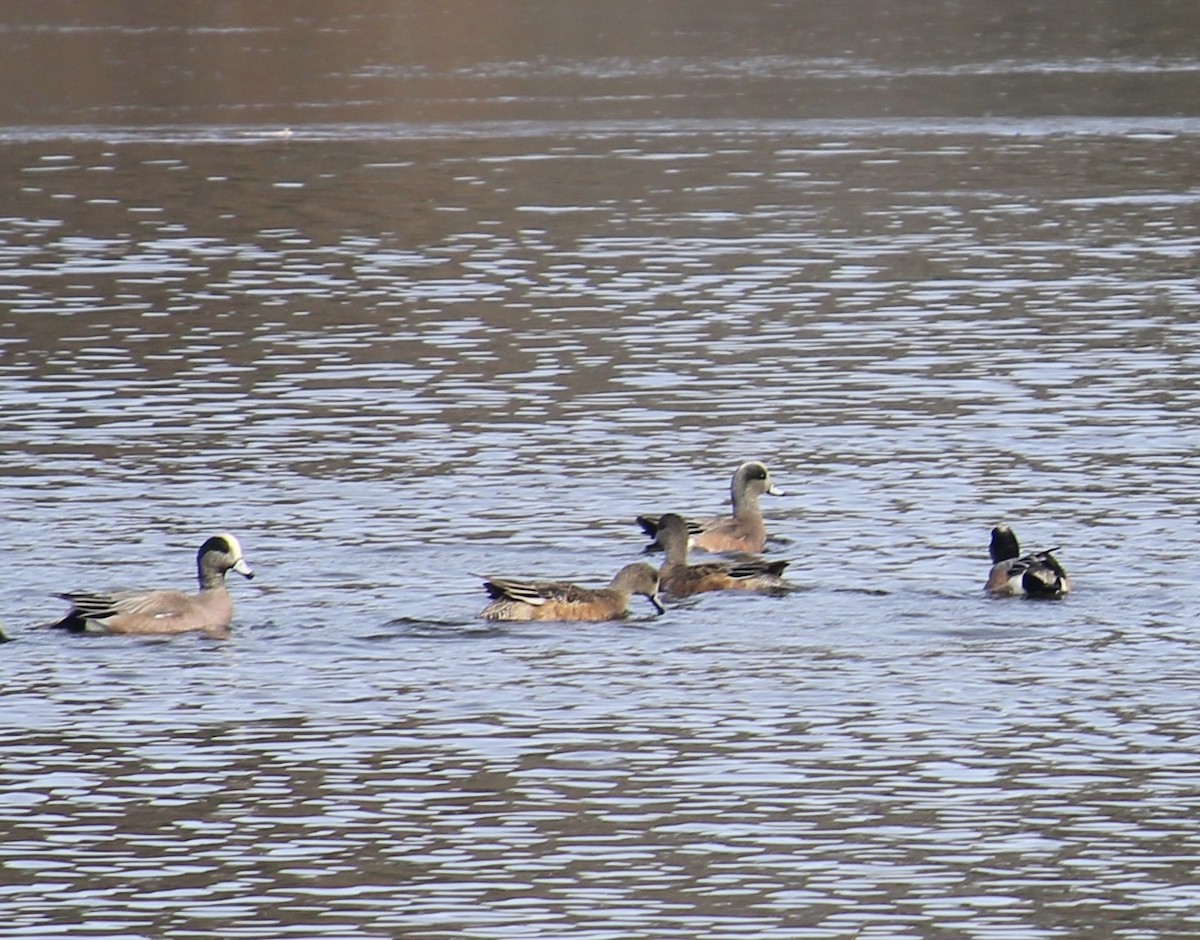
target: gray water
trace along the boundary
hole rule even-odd
[[[1195,11],[1182,4],[718,4],[717,3],[253,4],[101,11],[88,5],[28,4],[0,29],[6,97],[0,104],[0,526],[7,549],[0,618],[14,641],[0,648],[0,920],[8,937],[223,938],[1184,938],[1200,933],[1200,646],[1195,642],[1200,245],[1200,54]],[[479,572],[603,581],[640,552],[639,511],[718,512],[734,465],[762,458],[788,495],[764,498],[771,545],[802,590],[786,598],[710,595],[610,624],[485,624]],[[237,610],[231,639],[66,636],[35,628],[61,614],[63,589],[190,585],[198,543],[222,529],[238,534],[257,579],[230,578]],[[1077,590],[1060,604],[984,598],[988,530],[1007,520],[1030,548],[1058,546]]]

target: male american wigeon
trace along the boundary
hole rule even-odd
[[[74,592],[57,595],[73,604],[65,618],[50,626],[80,632],[92,630],[123,634],[163,635],[197,631],[216,636],[226,635],[233,613],[233,604],[225,582],[225,573],[232,569],[247,578],[253,578],[253,572],[245,560],[238,540],[232,534],[224,533],[207,539],[197,553],[199,591],[195,595],[177,590],[152,590],[103,593],[95,592]]]
[[[992,530],[989,550],[992,564],[984,590],[993,594],[1007,596],[1020,595],[1043,598],[1060,598],[1071,591],[1072,584],[1063,567],[1052,554],[1057,548],[1021,555],[1018,541],[1014,531],[1008,525],[999,525]]]
[[[659,520],[658,539],[667,556],[659,571],[660,586],[665,595],[683,596],[712,591],[733,590],[745,590],[782,595],[796,587],[780,577],[790,562],[759,559],[714,562],[691,565],[688,559],[689,541],[686,521],[676,513],[666,513]]]
[[[652,565],[644,563],[633,563],[622,568],[605,588],[589,589],[568,582],[550,581],[524,581],[485,575],[485,588],[492,599],[480,614],[483,619],[513,621],[602,621],[621,618],[628,614],[631,597],[635,594],[646,596],[660,614],[665,610],[659,598],[659,575]]]
[[[686,520],[693,547],[710,552],[762,552],[766,546],[767,533],[759,502],[761,494],[784,495],[783,491],[775,487],[767,468],[761,461],[748,461],[740,465],[733,474],[730,487],[732,515]],[[657,539],[661,518],[654,516],[638,516],[637,521],[644,531],[661,546],[661,541]]]

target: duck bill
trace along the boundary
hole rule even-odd
[[[253,571],[244,559],[239,558],[232,567],[232,569],[243,576],[248,579],[253,579],[254,575]]]
[[[651,595],[648,598],[651,603],[655,608],[658,614],[661,615],[665,613],[666,609],[657,594]]]
[[[785,496],[787,492],[782,489],[777,487],[773,483],[767,487],[766,493],[769,495],[778,496]]]

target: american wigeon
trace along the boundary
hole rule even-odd
[[[998,595],[1020,595],[1043,598],[1060,598],[1071,591],[1072,584],[1064,569],[1052,553],[1058,548],[1021,555],[1018,541],[1014,531],[1008,525],[999,525],[992,530],[989,550],[992,564],[985,587],[988,592]]]
[[[793,590],[796,586],[780,577],[790,562],[759,559],[715,562],[690,565],[688,560],[689,542],[686,521],[676,513],[666,513],[659,520],[658,539],[667,556],[659,571],[660,586],[664,594],[682,596],[705,592],[727,590],[743,590],[780,594]]]
[[[686,520],[693,547],[711,552],[762,552],[766,546],[767,533],[759,502],[761,494],[784,495],[783,491],[775,487],[767,468],[761,461],[748,461],[740,465],[733,474],[730,489],[731,493],[732,515]],[[637,521],[647,535],[657,540],[654,544],[662,546],[658,536],[660,518],[655,516],[638,516]]]
[[[253,578],[253,572],[246,562],[239,541],[232,534],[224,533],[207,539],[197,553],[199,591],[195,595],[176,590],[127,591],[110,593],[74,592],[57,595],[73,604],[68,614],[52,626],[78,632],[93,630],[124,634],[162,635],[196,631],[218,636],[226,634],[233,615],[233,604],[225,583],[225,573],[232,569],[247,578]]]
[[[555,581],[524,581],[483,575],[486,589],[492,600],[480,613],[481,617],[491,620],[522,621],[601,621],[620,618],[628,615],[631,596],[637,594],[647,597],[660,614],[665,610],[658,596],[659,586],[658,572],[648,563],[633,563],[622,568],[606,588],[588,589],[571,583]]]

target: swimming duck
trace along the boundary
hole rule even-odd
[[[225,582],[225,573],[232,569],[248,579],[254,576],[244,557],[239,541],[232,534],[222,533],[207,539],[197,551],[199,590],[195,595],[177,590],[147,590],[112,592],[73,592],[56,595],[72,603],[72,607],[64,618],[50,626],[78,632],[95,631],[122,634],[164,635],[196,631],[218,636],[226,634],[233,615],[233,604]]]
[[[1043,598],[1060,598],[1071,591],[1072,584],[1064,569],[1053,554],[1058,548],[1021,555],[1018,538],[1008,525],[998,525],[992,530],[989,551],[992,563],[985,589],[989,593],[1006,596],[1020,595]]]
[[[630,564],[622,568],[606,588],[592,589],[561,581],[527,581],[484,575],[484,586],[492,600],[479,614],[483,619],[513,621],[601,621],[620,618],[628,615],[631,597],[636,594],[646,596],[660,615],[665,610],[659,598],[659,576],[654,567],[643,562]]]
[[[666,554],[666,559],[658,571],[662,590],[667,595],[684,596],[711,591],[742,590],[779,594],[793,590],[796,586],[780,577],[790,562],[752,558],[733,561],[712,562],[693,565],[688,562],[688,531],[686,521],[678,514],[668,513],[659,518],[658,539]]]
[[[765,464],[759,461],[749,461],[741,464],[734,472],[730,484],[732,514],[728,515],[686,520],[692,547],[711,552],[762,552],[766,546],[767,534],[759,500],[761,495],[786,495],[776,487]],[[649,537],[657,540],[660,517],[639,515],[636,520]]]

